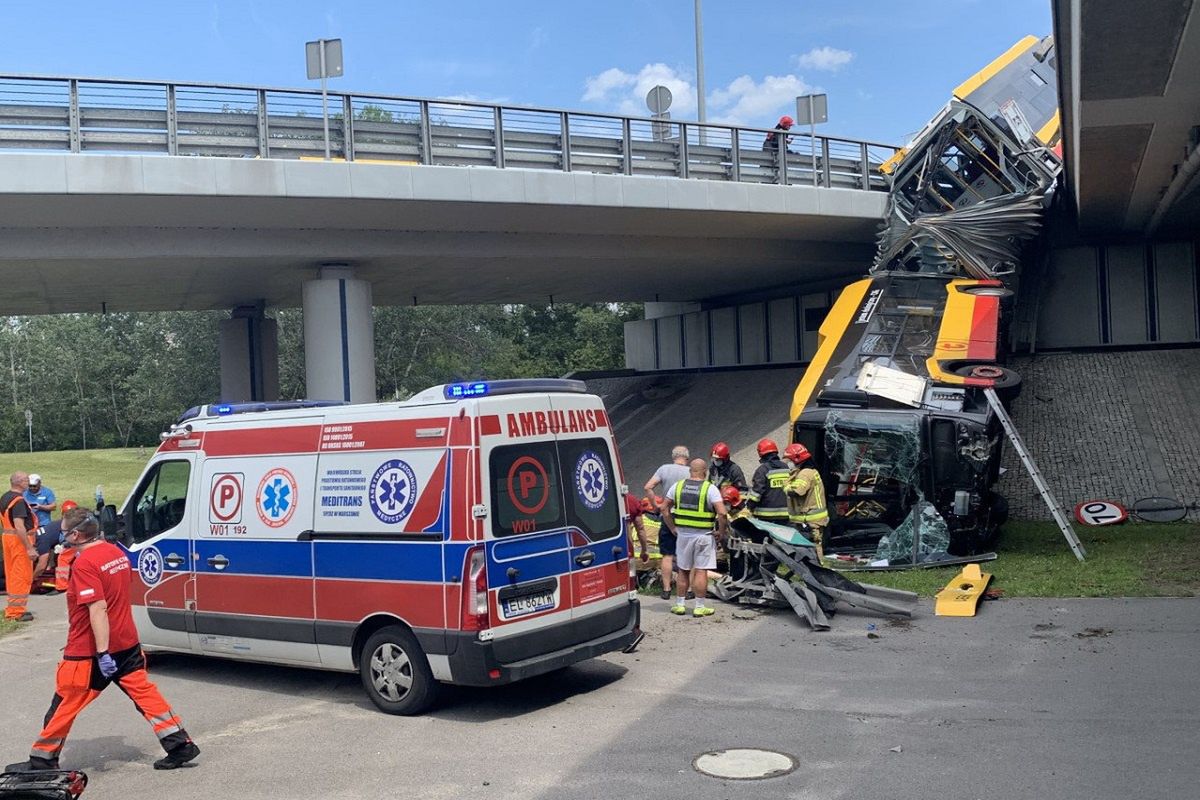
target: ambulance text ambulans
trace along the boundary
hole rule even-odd
[[[380,709],[396,714],[417,714],[433,702],[439,682],[489,686],[519,680],[630,645],[640,634],[617,450],[604,405],[578,381],[539,379],[454,384],[432,388],[403,403],[349,405],[302,402],[204,406],[188,411],[169,431],[120,512],[110,506],[104,531],[126,548],[134,568],[134,611],[145,648],[360,673],[365,690]]]

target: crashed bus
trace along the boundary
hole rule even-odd
[[[888,206],[870,276],[845,287],[820,328],[818,349],[795,391],[790,415],[792,439],[812,451],[824,480],[832,519],[825,535],[828,552],[870,554],[889,565],[912,564],[978,553],[991,547],[1007,513],[1007,501],[992,488],[999,476],[1003,431],[982,390],[992,388],[1007,401],[1019,391],[1020,376],[1003,366],[1006,318],[1011,314],[1016,277],[1052,198],[1061,165],[1053,40],[1027,37],[955,90],[954,98],[909,144],[881,167],[891,183]]]

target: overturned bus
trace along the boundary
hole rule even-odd
[[[1019,391],[1020,377],[1002,365],[1006,323],[1015,298],[1011,286],[1053,194],[1060,167],[1052,40],[1027,37],[955,91],[954,99],[912,141],[882,168],[891,183],[888,207],[871,276],[845,287],[820,328],[818,349],[795,392],[791,409],[791,437],[813,452],[825,482],[831,514],[825,549],[831,552],[872,554],[894,566],[978,553],[990,548],[1007,514],[1007,501],[992,489],[999,475],[1003,430],[982,390],[993,387],[1006,403]]]

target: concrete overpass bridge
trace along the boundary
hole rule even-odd
[[[557,110],[384,96],[331,95],[331,162],[325,161],[319,92],[252,87],[0,75],[0,271],[9,278],[0,314],[115,310],[235,309],[222,331],[223,390],[227,400],[273,396],[273,328],[262,307],[304,305],[309,397],[358,400],[374,399],[371,304],[591,301],[646,301],[653,315],[681,309],[656,302],[700,304],[725,295],[772,297],[836,285],[868,264],[885,197],[877,166],[895,151],[888,145],[796,134],[788,151],[762,149],[767,130]],[[789,361],[800,354],[795,312]]]

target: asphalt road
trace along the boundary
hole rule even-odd
[[[157,657],[150,669],[203,751],[195,768],[157,773],[150,765],[159,752],[149,729],[118,690],[109,690],[82,715],[64,751],[63,765],[87,769],[92,781],[84,800],[137,797],[198,798],[690,798],[1024,798],[1195,798],[1200,765],[1200,599],[1014,600],[986,603],[976,619],[934,618],[930,600],[910,625],[849,613],[838,614],[831,632],[815,634],[788,613],[735,620],[728,605],[706,621],[672,617],[661,600],[644,603],[645,642],[635,655],[614,654],[547,677],[493,690],[452,689],[439,709],[421,718],[390,717],[373,710],[354,676],[173,656]],[[32,598],[40,620],[28,630],[0,640],[0,683],[4,691],[0,763],[24,759],[52,691],[54,665],[66,635],[61,598]],[[794,754],[801,764],[792,774],[760,782],[721,781],[696,773],[690,764],[699,753],[729,747],[764,747]]]

